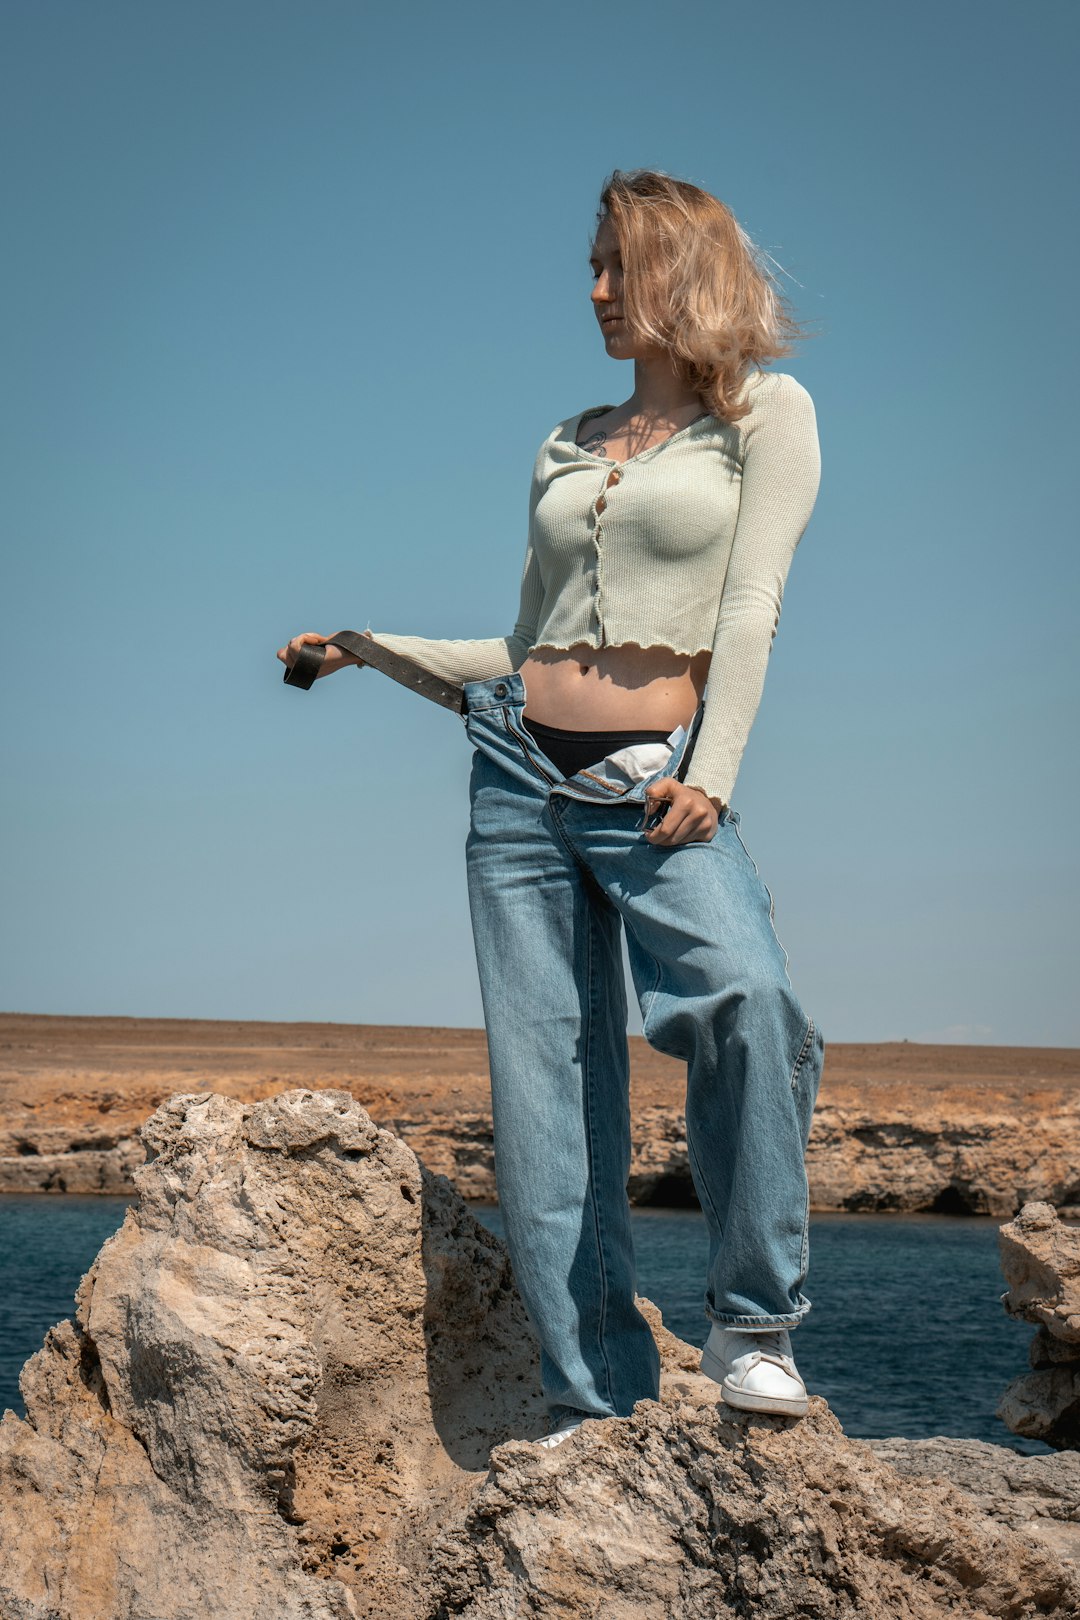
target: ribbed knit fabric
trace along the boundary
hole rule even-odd
[[[534,647],[662,646],[682,655],[711,650],[704,714],[685,781],[728,805],[744,749],[758,708],[790,563],[815,504],[820,478],[820,454],[813,401],[805,388],[786,372],[755,372],[747,381],[752,410],[734,425],[710,414],[622,463],[586,450],[574,442],[583,417],[613,406],[598,407],[558,424],[540,448],[534,468],[518,618],[512,635],[478,640],[437,640],[370,631],[376,641],[454,683],[485,679],[519,668]]]

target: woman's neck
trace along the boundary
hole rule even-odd
[[[635,359],[635,383],[633,395],[624,403],[623,410],[630,416],[639,416],[651,423],[664,426],[679,425],[683,419],[689,420],[701,413],[703,406],[700,395],[687,386],[675,371],[668,357],[663,356],[657,359]]]

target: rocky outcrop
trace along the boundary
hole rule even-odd
[[[982,1440],[945,1436],[921,1439],[873,1438],[864,1442],[878,1457],[890,1463],[902,1476],[948,1480],[970,1494],[988,1519],[1025,1533],[1072,1562],[1080,1565],[1080,1452],[1027,1455]]]
[[[422,1574],[424,1546],[446,1516],[465,1502],[493,1444],[541,1424],[532,1346],[503,1251],[446,1183],[427,1174],[403,1142],[378,1128],[344,1091],[294,1091],[253,1106],[213,1096],[180,1096],[164,1104],[142,1129],[152,1160],[135,1174],[140,1199],[80,1285],[74,1321],[54,1329],[21,1378],[27,1422],[7,1414],[0,1425],[0,1613],[44,1619],[57,1592],[72,1618],[404,1614],[398,1593]],[[510,1375],[491,1385],[493,1366]]]
[[[801,1420],[733,1413],[697,1369],[698,1350],[673,1338],[645,1300],[664,1366],[660,1401],[641,1401],[630,1417],[589,1422],[555,1451],[530,1443],[544,1429],[536,1347],[501,1243],[475,1220],[457,1193],[342,1090],[294,1089],[256,1104],[192,1093],[169,1098],[141,1129],[149,1161],[136,1172],[138,1199],[81,1283],[73,1319],[52,1329],[21,1377],[28,1417],[0,1420],[0,1614],[7,1620],[295,1620],[612,1616],[614,1620],[779,1619],[870,1620],[939,1615],[1073,1618],[1080,1612],[1080,1581],[1071,1562],[946,1479],[906,1476],[864,1442],[848,1439],[820,1396]]]
[[[479,1490],[461,1527],[439,1538],[430,1570],[441,1601],[434,1616],[495,1620],[522,1615],[611,1617],[615,1620],[787,1620],[794,1616],[826,1620],[927,1620],[944,1615],[999,1616],[1069,1615],[1080,1594],[1080,1583],[1064,1561],[982,1515],[972,1497],[941,1480],[904,1479],[862,1443],[846,1440],[821,1400],[798,1425],[771,1419],[744,1422],[721,1405],[640,1402],[632,1418],[604,1426],[589,1423],[542,1463],[516,1446],[493,1454],[491,1478]]]
[[[1063,1224],[1050,1203],[1034,1202],[1024,1205],[1015,1220],[999,1229],[999,1244],[1002,1268],[1009,1288],[1001,1298],[1009,1316],[1036,1324],[1037,1330],[1029,1347],[1030,1372],[1013,1379],[1003,1394],[996,1413],[1016,1434],[1041,1439],[1058,1449],[1080,1447],[1080,1230]]]
[[[370,1026],[217,1024],[168,1020],[50,1019],[0,1014],[0,1191],[130,1192],[142,1154],[137,1127],[169,1094],[212,1090],[248,1103],[299,1086],[344,1086],[384,1128],[392,1130],[471,1201],[497,1198],[484,1031]],[[933,1047],[901,1042],[830,1046],[806,1159],[813,1210],[973,1213],[1009,1220],[1026,1201],[1041,1200],[1080,1215],[1080,1053],[1050,1049]],[[694,1205],[685,1134],[685,1066],[630,1039],[633,1152],[628,1194],[637,1205]]]

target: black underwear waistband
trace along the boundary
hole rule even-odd
[[[608,742],[624,746],[639,742],[666,741],[674,728],[659,730],[582,731],[548,726],[522,715],[523,722],[530,732],[555,739],[576,740],[601,743]],[[609,748],[607,752],[614,752],[615,748]]]
[[[608,755],[624,748],[643,743],[663,743],[670,735],[670,731],[644,730],[587,732],[546,726],[523,715],[522,723],[546,756],[566,778],[599,762]]]

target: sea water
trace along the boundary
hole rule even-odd
[[[955,1435],[986,1440],[1028,1453],[1048,1452],[1050,1447],[1014,1436],[993,1414],[1007,1382],[1026,1370],[1032,1327],[1004,1315],[995,1218],[847,1213],[811,1216],[809,1273],[803,1290],[813,1307],[791,1337],[797,1364],[810,1392],[824,1396],[848,1434],[857,1437]],[[121,1225],[129,1199],[43,1195],[0,1195],[0,1407],[24,1415],[17,1374],[51,1325],[72,1314],[74,1290],[102,1244]],[[703,1345],[709,1326],[702,1307],[707,1246],[704,1220],[699,1210],[634,1210],[633,1216],[638,1292],[657,1304],[670,1331],[692,1344]],[[471,1205],[479,1221],[501,1237],[501,1213],[495,1205]]]

